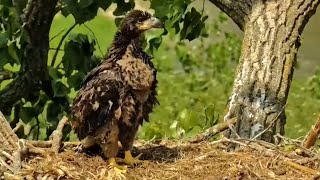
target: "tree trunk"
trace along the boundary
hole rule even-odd
[[[29,39],[29,43],[26,47],[24,53],[23,59],[21,61],[21,68],[19,73],[12,83],[11,83],[4,89],[0,93],[0,110],[5,114],[9,114],[13,105],[22,98],[29,100],[37,99],[38,97],[41,86],[43,86],[45,81],[48,80],[47,65],[48,54],[49,44],[49,33],[52,21],[55,14],[56,9],[56,5],[58,0],[49,0],[45,1],[41,0],[33,0],[28,3],[27,9],[27,15],[19,14],[25,24],[24,28],[28,35]]]
[[[242,53],[240,58],[235,81],[227,112],[225,116],[225,121],[234,118],[238,119],[236,125],[227,131],[225,135],[230,138],[246,138],[261,139],[270,142],[274,142],[274,135],[277,133],[284,134],[284,126],[286,121],[285,110],[286,103],[295,65],[297,52],[300,45],[300,36],[310,17],[315,13],[316,9],[319,4],[319,0],[262,0],[252,1],[214,0],[210,0],[229,15],[244,31],[244,36],[242,48]],[[237,11],[243,12],[237,16]]]

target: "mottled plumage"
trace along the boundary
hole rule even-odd
[[[130,151],[132,147],[137,130],[144,120],[148,122],[149,114],[158,102],[156,98],[156,90],[157,84],[156,75],[156,71],[151,60],[152,58],[144,52],[141,46],[139,36],[145,31],[151,28],[156,28],[161,27],[160,21],[152,16],[148,13],[137,10],[133,10],[124,18],[116,34],[111,47],[103,62],[90,72],[85,78],[71,108],[73,119],[73,126],[84,147],[88,147],[97,144],[101,147],[105,155],[109,158],[114,158],[117,154],[119,149],[118,145],[118,141],[120,141],[125,151]]]

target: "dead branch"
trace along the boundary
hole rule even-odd
[[[311,129],[305,138],[302,144],[304,145],[302,146],[308,149],[314,145],[319,135],[320,131],[320,115],[319,113],[316,124],[314,126],[313,125]]]
[[[62,132],[63,128],[68,121],[68,119],[65,115],[59,122],[59,123],[56,129],[52,134],[50,137],[51,138],[52,150],[55,154],[58,154],[59,148],[60,150],[62,136],[63,134]]]
[[[18,147],[17,143],[19,139],[18,137],[13,131],[9,123],[4,116],[0,110],[0,142],[2,142],[4,143],[0,143],[0,149],[5,149],[3,148],[10,149],[17,149]]]
[[[15,173],[19,171],[21,167],[21,152],[25,149],[20,145],[18,136],[15,134],[11,127],[9,123],[5,118],[1,111],[0,113],[0,136],[1,142],[3,142],[0,147],[1,152],[2,152],[0,156],[0,164],[5,167],[12,172]],[[7,159],[11,160],[10,166],[3,158]],[[9,149],[12,151],[9,153],[4,151],[2,149]],[[9,154],[11,153],[12,155]]]
[[[0,145],[0,165],[4,167],[14,174],[15,174],[21,169],[22,165],[22,157],[29,153],[40,154],[44,155],[48,152],[53,152],[57,154],[59,150],[61,145],[61,141],[63,133],[62,133],[64,125],[69,122],[65,116],[60,120],[56,130],[51,134],[49,141],[32,141],[21,139],[16,135],[10,125],[1,112],[0,113],[0,139],[2,143]]]
[[[223,122],[215,125],[215,126],[212,127],[207,129],[204,133],[197,135],[196,138],[192,139],[190,142],[194,143],[198,143],[202,141],[207,140],[217,134],[229,128],[229,126],[235,124],[236,122],[236,118],[232,118],[232,119]]]
[[[289,161],[287,161],[284,163],[294,168],[307,173],[314,175],[320,174],[320,172],[318,171],[305,166],[300,165],[296,163]]]

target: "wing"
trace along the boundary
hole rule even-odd
[[[103,72],[105,70],[112,69],[112,63],[108,63],[107,61],[103,61],[99,63],[98,66],[93,69],[84,77],[83,81],[82,81],[80,86],[82,87],[84,85],[89,81],[95,76],[101,72]]]
[[[120,96],[124,90],[122,82],[117,77],[116,70],[114,66],[109,65],[102,67],[103,63],[102,65],[94,69],[88,76],[74,101],[71,111],[73,118],[73,125],[78,136],[81,139],[85,138],[87,135],[91,135],[100,127],[107,123],[111,123],[116,114],[116,111],[119,107]]]
[[[146,102],[144,103],[143,108],[143,120],[149,122],[149,115],[153,110],[154,106],[157,104],[159,104],[159,102],[156,96],[157,96],[157,92],[156,90],[158,81],[157,80],[157,71],[154,67],[153,63],[149,60],[151,60],[151,57],[148,56],[144,58],[147,59],[146,63],[147,63],[149,67],[153,70],[153,77],[154,81],[153,81],[151,86],[150,88],[151,92]],[[143,121],[141,119],[140,123],[142,124]]]

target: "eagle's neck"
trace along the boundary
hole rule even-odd
[[[114,40],[111,47],[108,52],[106,59],[116,61],[122,58],[125,54],[129,54],[137,58],[140,58],[142,50],[140,36],[129,34],[124,32],[118,31],[115,36]]]

